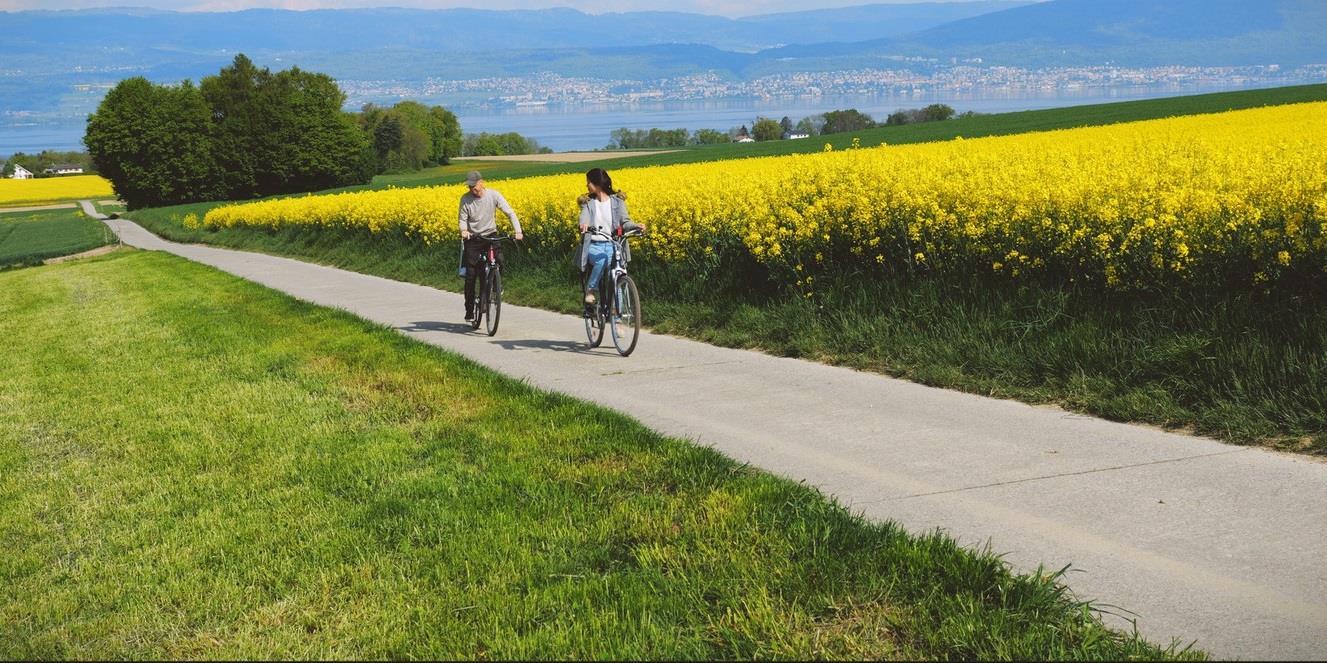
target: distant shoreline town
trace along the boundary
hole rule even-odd
[[[784,73],[743,80],[711,72],[651,80],[570,77],[553,74],[451,80],[431,78],[420,81],[340,80],[350,106],[393,98],[411,98],[445,103],[452,108],[511,108],[527,106],[583,106],[616,105],[650,102],[705,101],[846,95],[887,95],[1007,91],[1011,94],[1093,88],[1220,85],[1293,85],[1327,80],[1327,63],[1285,69],[1278,65],[1215,67],[1169,66],[1140,68],[1107,66],[1042,68],[1038,69],[981,65],[980,59],[941,65],[930,59],[908,58],[926,66],[922,69],[860,69],[840,71]]]
[[[1041,94],[1133,88],[1164,88],[1181,89],[1266,87],[1327,82],[1327,63],[1292,67],[1269,65],[1213,67],[1181,66],[1131,67],[1099,66],[1030,68],[985,65],[979,59],[938,61],[932,58],[899,58],[899,67],[774,74],[746,79],[710,72],[648,80],[625,78],[606,79],[549,74],[457,80],[437,78],[392,80],[336,79],[347,96],[345,110],[357,111],[369,103],[382,105],[410,99],[474,115],[523,108],[587,109],[685,102],[763,101],[796,98],[886,96],[904,97],[900,107],[917,104],[906,97],[958,100],[963,93],[991,97],[1028,98]],[[83,121],[112,86],[112,82],[71,82],[61,102],[46,109],[0,109],[0,128],[54,126]]]

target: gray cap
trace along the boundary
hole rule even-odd
[[[466,182],[467,186],[472,187],[477,183],[483,179],[479,171],[475,170],[469,172],[466,177]]]

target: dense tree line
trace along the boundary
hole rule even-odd
[[[842,133],[869,129],[877,126],[871,116],[854,109],[831,111],[824,113],[821,119],[820,134],[827,134]]]
[[[540,146],[536,140],[521,135],[515,132],[496,134],[483,132],[478,134],[467,134],[464,138],[461,151],[464,156],[498,156],[543,153],[553,152],[550,148]]]
[[[402,101],[387,109],[371,104],[365,105],[358,117],[360,126],[370,141],[377,172],[407,172],[430,166],[448,164],[452,158],[462,155],[463,139],[458,119],[451,111],[439,106],[429,107],[414,101]]]
[[[458,118],[445,108],[404,101],[386,109],[369,104],[358,114],[342,111],[347,98],[330,76],[294,68],[276,72],[257,66],[242,53],[216,75],[203,78],[199,84],[159,85],[140,77],[126,79],[113,88],[89,119],[85,139],[94,167],[112,182],[118,194],[133,208],[220,199],[242,199],[367,183],[376,173],[405,171],[447,162],[462,153],[463,140]]]
[[[13,173],[16,166],[21,166],[38,177],[47,177],[44,171],[48,168],[65,165],[73,165],[82,168],[85,173],[96,172],[90,157],[87,152],[75,151],[64,151],[44,150],[37,154],[28,154],[21,152],[17,152],[7,158],[0,156],[0,177],[10,177]]]
[[[346,97],[331,77],[297,68],[276,72],[256,67],[246,56],[238,55],[230,66],[194,85],[190,80],[177,85],[157,85],[140,76],[122,81],[108,93],[88,122],[85,143],[99,172],[112,182],[117,192],[132,208],[218,199],[242,199],[265,195],[314,190],[367,182],[376,171],[368,142],[352,115],[341,110]]]
[[[90,118],[84,140],[100,173],[112,182],[118,195],[132,207],[139,207],[223,198],[227,193],[215,135],[212,113],[198,88],[188,81],[176,86],[156,85],[141,77],[134,77],[120,82],[110,91]]]
[[[750,127],[742,125],[726,132],[714,129],[700,129],[691,134],[685,129],[638,129],[620,128],[613,131],[607,149],[663,148],[726,143],[749,137],[757,142],[786,139],[796,134],[810,136],[858,131],[882,126],[946,120],[956,116],[953,108],[942,104],[934,104],[921,109],[902,110],[890,115],[885,123],[878,123],[869,115],[854,109],[836,110],[802,118],[795,122],[787,115],[778,120],[767,117],[757,117]],[[974,114],[964,113],[963,118]]]
[[[933,104],[920,109],[914,109],[900,110],[889,115],[884,125],[891,126],[947,120],[956,116],[956,110],[946,104]],[[965,115],[971,116],[971,112]]]
[[[689,145],[702,145],[726,143],[733,141],[736,134],[713,129],[700,129],[691,134],[686,128],[670,129],[651,128],[635,130],[623,127],[611,132],[611,141],[605,149],[640,149],[681,147]]]

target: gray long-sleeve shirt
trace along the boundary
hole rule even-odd
[[[509,219],[516,233],[522,232],[517,215],[502,195],[494,189],[485,189],[481,197],[477,197],[468,192],[462,196],[459,208],[459,229],[480,236],[492,234],[497,232],[495,211],[500,209]]]

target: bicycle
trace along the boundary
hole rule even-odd
[[[606,326],[611,332],[615,347],[621,356],[629,356],[635,349],[641,329],[641,307],[638,289],[634,281],[628,273],[623,256],[628,238],[644,235],[642,231],[634,229],[616,238],[597,230],[587,233],[605,238],[613,243],[613,252],[599,288],[598,293],[612,293],[611,297],[602,296],[594,305],[588,305],[584,315],[586,336],[592,349],[601,346]],[[583,293],[587,291],[588,273],[583,280]]]
[[[482,320],[486,322],[486,331],[488,336],[495,336],[500,322],[502,293],[501,267],[497,259],[496,246],[503,241],[512,241],[510,236],[489,235],[478,239],[488,240],[488,244],[485,251],[481,254],[478,268],[480,272],[479,277],[480,292],[478,294],[474,316],[471,322],[472,329],[479,330]]]

